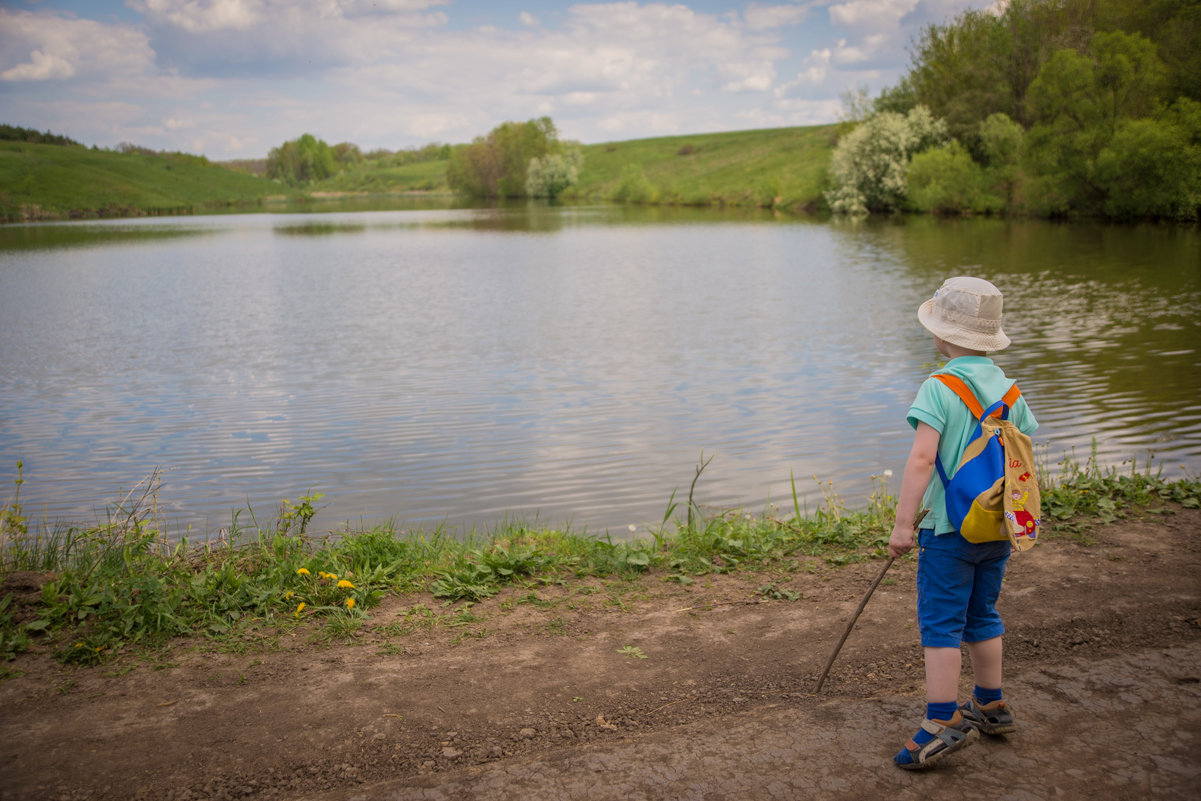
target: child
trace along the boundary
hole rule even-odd
[[[973,545],[963,538],[948,520],[943,482],[932,472],[937,455],[950,477],[974,431],[976,421],[964,402],[938,379],[929,378],[922,384],[906,418],[917,431],[904,469],[894,528],[889,541],[890,556],[899,557],[915,547],[913,522],[920,507],[931,509],[915,538],[919,551],[917,583],[919,629],[925,657],[927,712],[920,729],[893,759],[901,769],[920,769],[972,743],[981,733],[1000,734],[1015,731],[1014,716],[1002,697],[1002,621],[995,608],[1011,547],[1007,540]],[[956,375],[968,384],[986,408],[1005,394],[1013,383],[985,354],[1011,344],[1001,326],[1003,298],[996,286],[976,277],[949,278],[918,310],[919,321],[934,335],[934,347],[949,360],[938,372]],[[957,705],[961,665],[960,642],[967,642],[975,686],[972,698],[962,706]],[[1009,420],[1028,435],[1038,424],[1021,396],[1010,411]]]

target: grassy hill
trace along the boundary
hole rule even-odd
[[[258,205],[269,195],[293,194],[277,184],[254,176],[225,170],[201,157],[178,154],[121,153],[88,149],[82,146],[0,141],[0,220],[9,221],[110,216],[193,213],[216,208]]]
[[[687,205],[748,205],[790,208],[811,208],[819,203],[826,171],[839,130],[837,125],[817,126],[654,138],[584,146],[580,181],[567,198]],[[445,179],[446,159],[395,166],[370,160],[310,188],[315,192],[450,192]]]
[[[584,164],[574,194],[587,198],[643,202],[703,205],[719,204],[793,208],[813,207],[818,203],[839,128],[836,124],[810,127],[758,130],[625,141],[584,147]]]
[[[226,169],[201,157],[182,154],[99,151],[80,146],[0,141],[0,221],[194,213],[222,208],[260,205],[269,196],[301,197],[305,194],[326,192],[384,194],[416,192],[448,193],[445,159],[398,165],[376,159],[367,161],[300,192],[246,172]],[[812,208],[819,204],[826,170],[839,129],[836,125],[652,138],[584,146],[580,181],[567,198],[681,205],[735,205],[797,209]]]

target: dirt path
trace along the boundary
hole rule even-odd
[[[902,773],[887,762],[921,717],[921,655],[913,620],[913,562],[899,562],[875,594],[818,698],[811,693],[817,674],[880,563],[833,569],[801,556],[797,573],[706,577],[684,587],[659,578],[515,590],[474,607],[453,626],[428,626],[430,615],[455,615],[426,596],[389,600],[355,644],[314,645],[304,631],[259,644],[243,654],[207,653],[185,642],[153,659],[131,665],[69,670],[36,653],[9,664],[27,674],[0,683],[0,799],[411,799],[612,799],[925,798],[936,781],[940,793],[1006,787],[986,796],[1012,798],[1201,798],[1201,511],[1180,510],[1096,530],[1090,547],[1055,539],[1013,560],[1000,607],[1007,620],[1007,693],[1019,711],[1020,732],[973,746],[929,774]],[[796,601],[765,599],[766,585],[802,596]]]

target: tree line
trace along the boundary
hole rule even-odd
[[[1197,221],[1201,204],[1201,5],[1194,0],[1010,0],[999,12],[965,11],[947,24],[928,26],[914,44],[911,66],[900,82],[869,101],[862,92],[847,103],[855,127],[840,139],[831,162],[827,200],[832,210],[851,213],[913,210],[940,213],[1024,213],[1053,217],[1084,215],[1121,219],[1150,218]]]
[[[80,143],[63,135],[55,134],[49,131],[41,132],[34,129],[7,124],[0,124],[0,141],[14,141],[38,144],[46,144],[64,146],[82,146]]]
[[[348,142],[332,146],[308,133],[270,150],[265,167],[265,177],[299,187],[329,178],[368,160],[395,166],[427,161],[445,160],[448,186],[459,194],[487,198],[555,197],[578,181],[582,157],[578,144],[561,142],[552,119],[546,116],[531,121],[502,123],[485,136],[476,137],[471,144],[454,146],[435,144],[403,151],[375,150],[364,154],[358,146]]]

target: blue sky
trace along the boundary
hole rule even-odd
[[[590,143],[656,136],[825,123],[839,118],[842,94],[865,86],[872,93],[895,83],[909,62],[908,47],[926,24],[946,21],[965,9],[994,8],[999,0],[684,0],[680,3],[435,0],[6,0],[0,3],[0,121],[65,134],[86,144],[107,147],[123,142],[206,155],[213,159],[264,157],[271,148],[307,132],[333,144],[349,140],[366,150],[469,141],[503,122],[550,115],[564,138]]]

